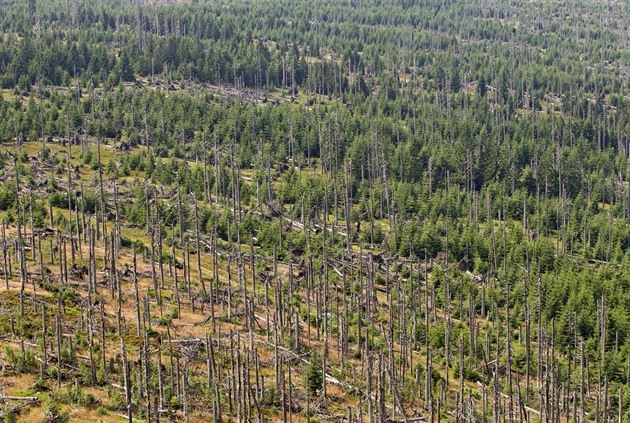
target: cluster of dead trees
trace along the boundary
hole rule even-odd
[[[601,360],[595,362],[584,355],[585,342],[573,327],[574,351],[557,351],[555,324],[545,325],[541,313],[524,302],[525,318],[516,326],[511,322],[510,284],[495,271],[471,286],[461,263],[448,263],[448,256],[403,258],[386,254],[358,253],[346,247],[339,256],[330,257],[329,248],[341,234],[324,216],[316,223],[307,218],[291,225],[290,230],[304,231],[308,243],[299,260],[281,261],[237,240],[219,244],[216,232],[204,236],[196,223],[188,232],[165,228],[158,206],[157,190],[147,190],[147,224],[144,229],[142,251],[122,246],[123,222],[118,212],[121,186],[105,183],[99,170],[100,213],[90,216],[69,200],[67,225],[36,228],[27,210],[33,192],[21,190],[20,172],[15,170],[17,213],[14,226],[2,225],[2,268],[10,315],[10,332],[4,341],[18,343],[22,353],[34,352],[40,377],[54,388],[80,380],[83,385],[112,389],[110,407],[132,420],[134,416],[154,421],[180,417],[191,421],[209,412],[216,422],[229,415],[239,421],[292,420],[298,415],[344,421],[439,421],[443,418],[465,421],[584,420],[588,409],[603,419],[622,418],[623,388],[613,391],[605,371],[607,312],[605,297],[597,304]],[[314,351],[321,352],[321,387],[309,389],[306,377]],[[232,224],[239,226],[239,212],[248,213],[235,195],[218,203],[236,210]],[[174,201],[181,222],[183,197],[178,188]],[[322,234],[323,246],[317,249],[310,244],[315,232]],[[514,358],[514,345],[525,349],[524,357]],[[26,330],[16,327],[27,319],[33,321]],[[500,305],[495,295],[499,292],[508,298]],[[196,222],[197,201],[192,204]],[[66,187],[74,186],[70,175]]]

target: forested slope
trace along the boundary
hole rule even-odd
[[[0,400],[5,421],[121,420],[206,421],[625,421],[630,407],[630,171],[629,6],[623,2],[427,1],[125,1],[31,0],[0,3],[0,211],[2,255],[0,259]]]

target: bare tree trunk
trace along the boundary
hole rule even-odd
[[[125,388],[126,407],[127,411],[128,419],[130,423],[133,421],[132,416],[132,407],[131,403],[132,399],[131,392],[131,387],[129,363],[128,364],[124,340],[121,336],[121,349],[123,369],[123,373]]]

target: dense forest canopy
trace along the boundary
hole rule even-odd
[[[5,420],[41,412],[51,421],[62,421],[71,405],[85,408],[88,418],[121,414],[141,419],[236,420],[436,421],[528,421],[623,421],[630,415],[630,382],[630,3],[613,1],[315,0],[188,1],[70,0],[3,1],[0,5],[0,207],[3,290],[0,341],[6,347],[0,379],[17,385],[34,376],[32,393],[49,390],[44,396],[4,394]]]

